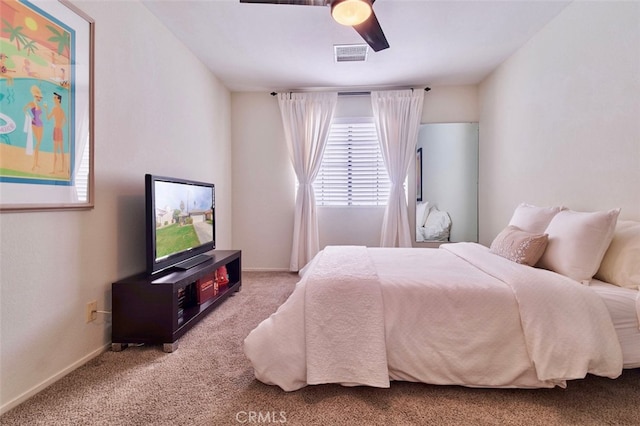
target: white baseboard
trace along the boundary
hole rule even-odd
[[[242,271],[245,272],[290,272],[289,269],[283,268],[243,268]]]
[[[95,350],[66,368],[37,385],[10,401],[0,407],[0,416],[4,414],[13,408],[24,402],[41,391],[91,360],[92,359],[105,352],[111,347],[111,342]]]

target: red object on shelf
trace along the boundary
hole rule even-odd
[[[226,266],[220,266],[216,271],[216,283],[217,281],[219,287],[225,287],[229,284],[229,279],[227,270]]]
[[[196,284],[197,290],[197,303],[201,304],[214,297],[218,292],[218,287],[217,283],[215,279],[215,274],[210,274],[198,280]]]

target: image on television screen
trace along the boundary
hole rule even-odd
[[[156,260],[160,260],[177,253],[183,252],[210,242],[214,241],[215,199],[214,188],[210,186],[202,186],[163,181],[155,181],[155,214]]]

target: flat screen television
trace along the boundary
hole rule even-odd
[[[200,182],[179,178],[167,177],[145,174],[146,245],[147,273],[152,274],[170,268],[187,269],[212,259],[204,253],[215,249],[215,184]]]

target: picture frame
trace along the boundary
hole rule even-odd
[[[423,153],[422,147],[417,149],[416,162],[416,201],[421,202],[423,198],[422,193],[422,151]]]
[[[19,212],[93,209],[94,205],[94,62],[95,21],[67,0],[50,1],[36,0],[0,0],[1,15],[0,48],[1,67],[0,84],[0,212]]]

